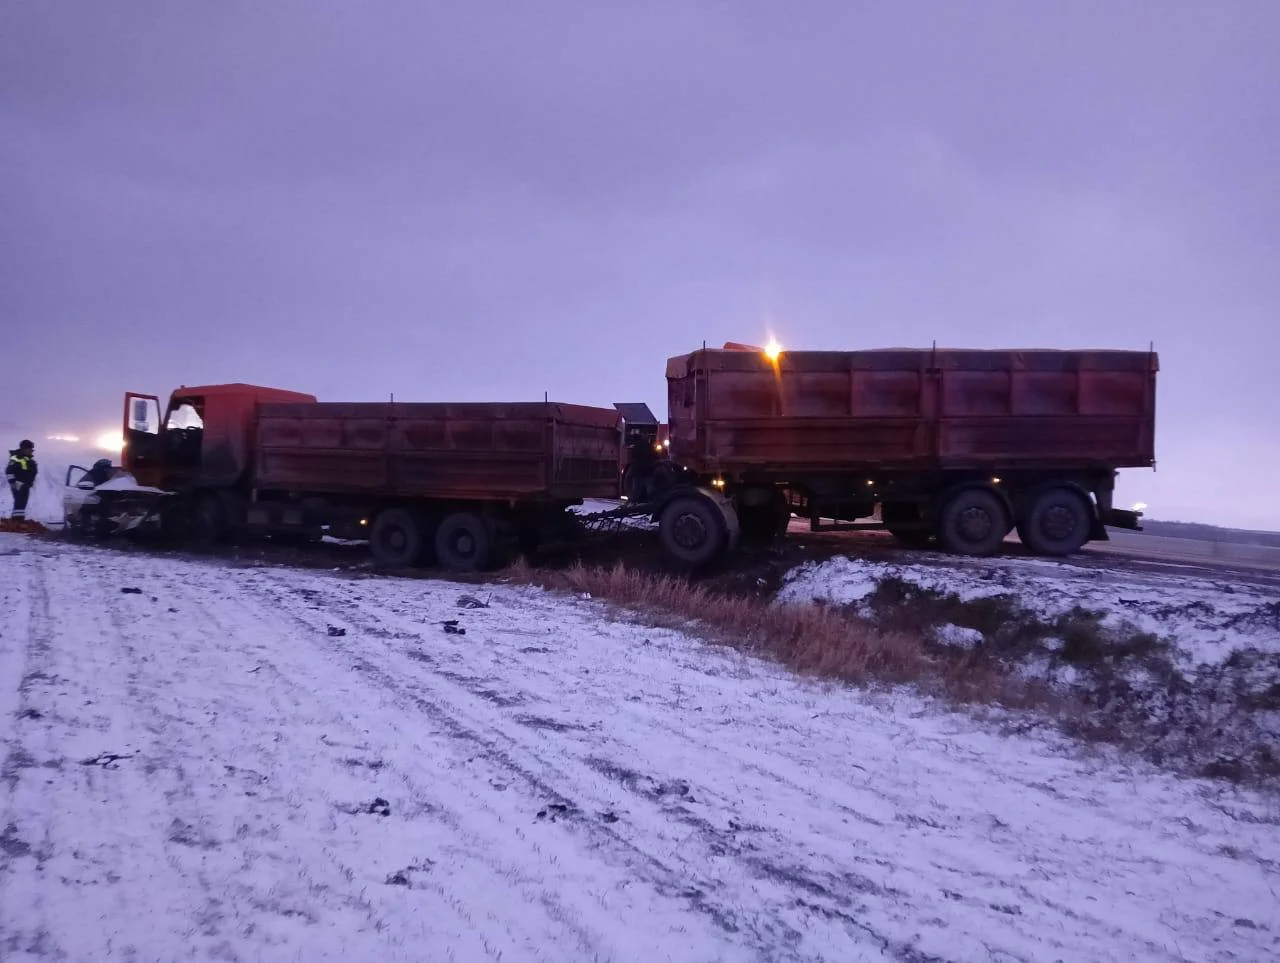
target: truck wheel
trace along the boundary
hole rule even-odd
[[[390,509],[380,513],[375,520],[370,533],[370,547],[374,560],[378,565],[389,568],[403,568],[413,566],[422,556],[424,547],[422,534],[418,521],[412,513],[404,509]]]
[[[683,495],[674,499],[662,510],[659,520],[659,537],[664,551],[679,562],[692,567],[704,566],[719,557],[729,546],[730,536],[724,513],[706,498],[698,495]]]
[[[1069,487],[1055,487],[1035,497],[1025,518],[1019,521],[1016,529],[1021,540],[1034,555],[1057,557],[1069,555],[1079,550],[1089,539],[1094,520],[1093,508],[1083,495]]]
[[[494,540],[493,533],[484,519],[471,512],[459,512],[446,517],[439,526],[435,540],[435,549],[438,562],[447,570],[461,572],[472,572],[481,570],[489,564],[493,556]]]
[[[958,493],[948,500],[941,513],[938,536],[945,550],[958,554],[983,557],[994,555],[999,551],[1010,528],[1007,509],[1001,499],[993,492],[983,489],[967,489]]]

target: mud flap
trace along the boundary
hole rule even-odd
[[[725,552],[729,552],[735,550],[740,542],[741,532],[740,520],[736,509],[728,498],[716,490],[707,488],[698,488],[697,491],[713,503],[717,507],[724,522],[726,534]]]

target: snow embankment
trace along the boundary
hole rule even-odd
[[[936,564],[897,564],[852,557],[842,557],[804,565],[791,571],[777,597],[781,601],[819,601],[860,607],[888,581],[898,581],[937,595],[952,596],[962,603],[985,599],[1009,598],[1025,614],[1049,621],[1082,609],[1099,615],[1101,625],[1120,631],[1149,633],[1169,643],[1188,665],[1217,664],[1243,649],[1280,654],[1280,595],[1273,586],[1243,584],[1222,580],[1085,567],[1066,562],[1024,559],[941,561]]]
[[[6,959],[607,960],[1262,960],[1277,949],[1274,893],[1280,880],[1280,815],[1272,798],[1099,757],[1083,760],[1052,736],[1004,736],[905,694],[878,696],[798,679],[777,667],[673,633],[608,620],[603,606],[525,589],[333,576],[115,555],[15,537],[0,538],[0,776],[0,943]]]

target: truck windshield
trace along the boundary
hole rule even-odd
[[[188,401],[180,401],[170,412],[166,425],[167,429],[184,429],[203,428],[203,420],[194,404]]]

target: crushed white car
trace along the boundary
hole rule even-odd
[[[173,494],[161,489],[139,485],[133,475],[118,466],[113,466],[111,479],[95,486],[88,469],[73,464],[68,467],[64,482],[63,517],[66,530],[71,533],[102,535],[159,527],[158,499]]]

